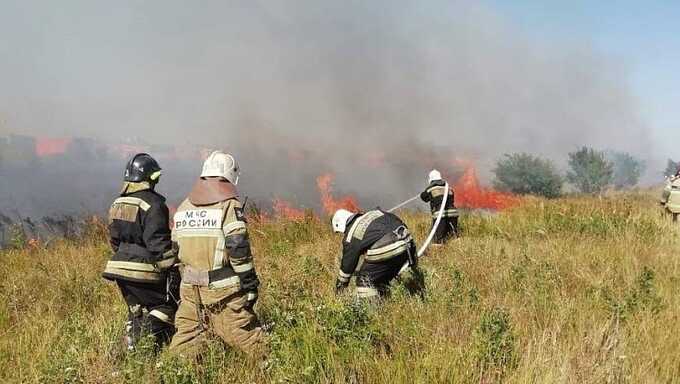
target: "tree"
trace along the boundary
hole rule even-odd
[[[668,177],[671,176],[675,175],[680,167],[680,162],[676,162],[669,158],[667,164],[666,170],[664,172],[664,176]]]
[[[612,183],[614,172],[614,166],[612,162],[608,161],[604,152],[595,150],[584,146],[579,150],[568,154],[570,171],[567,174],[567,180],[574,185],[583,193],[598,193]]]
[[[613,163],[614,169],[613,183],[616,189],[622,189],[632,187],[637,184],[642,173],[643,173],[646,166],[645,162],[625,152],[614,152],[608,152],[608,159]]]
[[[497,161],[496,166],[493,170],[495,176],[494,185],[497,189],[518,194],[531,194],[538,195],[550,198],[558,197],[561,193],[563,182],[564,181],[550,160],[544,159],[525,153],[516,153],[512,154],[505,154],[503,158]]]

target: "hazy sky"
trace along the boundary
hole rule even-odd
[[[494,151],[543,149],[565,143],[565,151],[580,143],[611,147],[642,152],[641,147],[651,146],[661,159],[673,155],[673,143],[680,139],[680,110],[674,107],[680,99],[680,13],[678,2],[640,2],[544,1],[373,1],[200,1],[0,1],[0,132],[19,132],[57,136],[73,134],[113,138],[137,135],[148,140],[209,142],[231,133],[223,127],[245,123],[311,138],[344,138],[333,133],[353,124],[358,135],[369,121],[378,138],[406,121],[422,133],[422,141],[438,143],[446,123],[460,127],[456,142],[468,142],[473,149],[485,146],[493,136]],[[335,130],[316,129],[328,125],[338,125]],[[553,132],[542,132],[554,122]]]
[[[680,150],[677,145],[680,141],[680,2],[672,0],[637,1],[633,0],[605,1],[573,0],[569,1],[505,0],[485,0],[486,3],[528,33],[548,39],[579,41],[590,43],[597,49],[625,65],[630,75],[628,80],[636,97],[639,101],[642,115],[652,129],[655,144],[662,151],[680,159]]]

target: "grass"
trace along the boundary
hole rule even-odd
[[[331,234],[324,219],[250,225],[257,266],[263,285],[257,310],[263,321],[274,324],[270,336],[271,354],[265,363],[249,360],[242,354],[216,342],[210,345],[200,365],[179,361],[165,351],[156,357],[145,347],[132,354],[124,353],[121,340],[126,309],[116,287],[98,277],[110,254],[102,225],[96,225],[83,239],[54,242],[47,247],[28,247],[0,252],[0,382],[85,383],[213,383],[228,382],[259,383],[425,383],[437,382],[504,383],[670,383],[680,381],[680,332],[676,332],[680,311],[680,267],[678,231],[659,212],[655,197],[641,192],[605,197],[571,197],[554,200],[527,198],[522,205],[497,215],[468,214],[461,219],[465,236],[431,252],[422,260],[426,290],[423,296],[411,294],[409,276],[393,287],[391,299],[374,308],[332,294],[341,239]],[[415,213],[403,215],[418,239],[425,238],[430,218]]]

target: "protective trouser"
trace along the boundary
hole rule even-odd
[[[154,339],[157,349],[169,343],[174,333],[173,318],[177,307],[173,298],[168,296],[165,283],[152,284],[131,282],[122,280],[116,280],[128,307],[128,320],[126,324],[126,342],[129,349],[133,349],[140,339],[146,335],[151,335]]]
[[[436,244],[443,244],[451,238],[456,238],[458,234],[458,217],[442,217],[438,226],[435,231],[433,242]],[[432,225],[434,226],[436,222],[436,217],[432,221]]]
[[[357,297],[369,299],[387,295],[390,282],[398,276],[399,272],[403,266],[409,259],[408,252],[404,252],[384,262],[376,263],[371,263],[367,262],[362,265],[360,270],[356,274]]]
[[[193,291],[183,289],[181,302],[175,318],[177,332],[173,338],[170,349],[187,357],[195,357],[200,351],[207,338],[211,334],[218,336],[228,345],[239,349],[252,356],[258,356],[264,352],[264,333],[252,308],[248,306],[245,292],[238,292],[214,304],[208,305],[201,305],[197,309],[198,298]]]

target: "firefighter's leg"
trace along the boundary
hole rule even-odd
[[[449,220],[451,220],[451,224],[453,231],[453,236],[454,238],[458,238],[460,234],[458,225],[459,217],[453,217]]]
[[[125,324],[124,342],[128,350],[133,350],[141,336],[143,325],[143,309],[138,299],[131,290],[127,281],[118,280],[117,283],[126,304],[128,311],[127,320]]]
[[[435,233],[433,239],[433,244],[438,245],[443,245],[446,239],[447,231],[446,218],[442,218],[439,223],[436,229],[435,228]],[[432,224],[434,226],[436,222],[436,219],[433,219]]]
[[[253,357],[258,357],[266,353],[266,344],[264,332],[261,328],[256,315],[252,309],[246,307],[246,297],[244,293],[240,293],[227,298],[220,303],[207,308],[214,333],[225,341],[227,345],[241,350]]]
[[[444,243],[451,239],[455,237],[455,229],[453,220],[456,218],[452,217],[443,217],[441,221],[441,225],[443,228],[443,241]]]
[[[120,284],[125,294],[129,310],[129,322],[131,322],[131,336],[134,345],[144,335],[150,335],[154,337],[156,346],[159,348],[168,343],[174,331],[173,319],[175,314],[176,304],[172,301],[168,302],[168,300],[165,283],[159,284],[138,283],[126,282]]]
[[[356,282],[357,288],[357,297],[365,299],[374,299],[379,297],[386,296],[389,292],[389,285],[397,276],[401,268],[408,260],[408,254],[405,252],[388,260],[378,263],[365,263],[357,274]]]
[[[199,321],[197,314],[196,305],[194,302],[189,300],[190,293],[186,293],[182,298],[178,309],[175,316],[175,323],[176,331],[171,341],[169,349],[174,352],[188,358],[193,358],[197,356],[206,340],[206,331],[202,330]]]
[[[172,338],[175,332],[174,319],[176,310],[173,306],[165,305],[160,305],[155,307],[149,308],[149,313],[146,319],[149,333],[155,337],[156,344],[160,347],[168,344]]]

